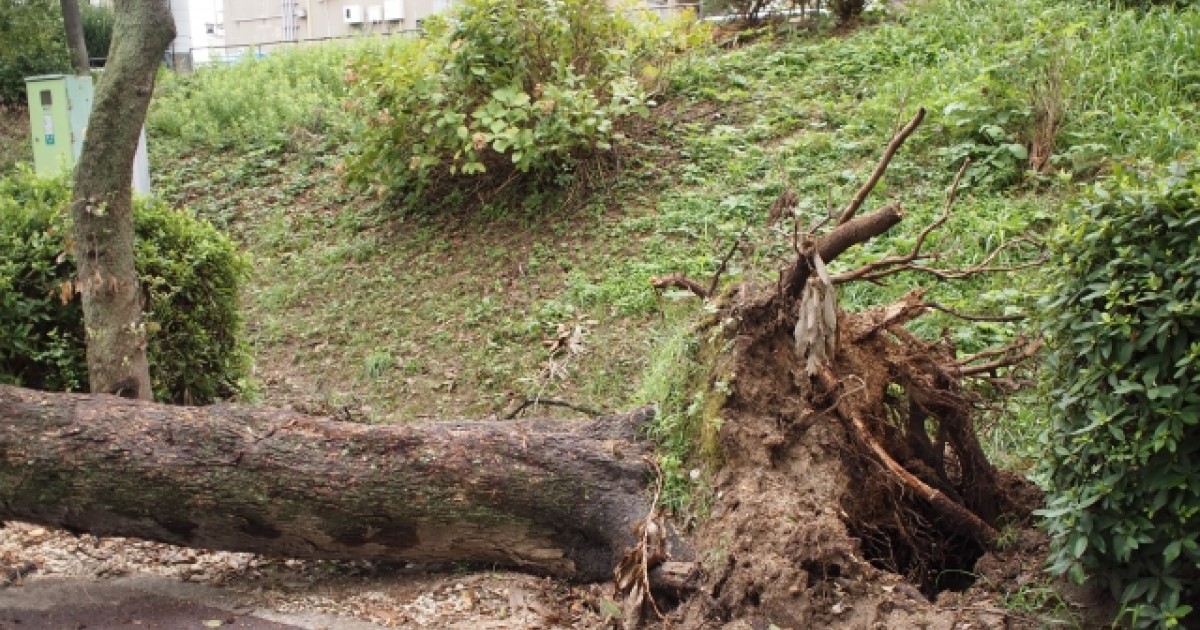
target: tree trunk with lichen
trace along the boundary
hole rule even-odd
[[[146,400],[152,395],[146,352],[146,338],[142,315],[142,297],[134,266],[132,191],[133,162],[161,57],[175,34],[174,21],[164,0],[116,0],[112,48],[106,68],[96,90],[93,108],[74,179],[74,196],[72,204],[73,248],[78,270],[76,287],[81,293],[85,321],[90,390]]]
[[[446,563],[483,563],[576,580],[607,580],[625,550],[636,545],[635,526],[650,510],[648,446],[637,438],[637,428],[651,417],[649,410],[585,421],[443,422],[424,425],[373,426],[325,419],[288,411],[228,406],[174,407],[101,395],[50,394],[0,385],[0,517],[107,535],[131,536],[187,546],[310,558]]]

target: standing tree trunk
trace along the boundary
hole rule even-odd
[[[647,410],[582,422],[555,421],[443,422],[421,425],[375,426],[317,418],[290,411],[227,406],[181,407],[104,396],[44,393],[0,385],[0,519],[16,519],[106,535],[135,536],[174,544],[298,557],[446,563],[471,562],[494,564],[575,580],[606,580],[626,549],[636,546],[635,526],[651,512],[649,443],[638,438],[638,428],[652,417]]]
[[[76,172],[72,208],[74,251],[77,262],[87,336],[87,359],[91,391],[144,399],[151,397],[145,330],[142,320],[142,297],[134,265],[131,179],[135,154],[161,57],[176,32],[171,14],[164,0],[116,0],[113,42],[108,64],[96,90],[89,126]]]
[[[88,75],[90,71],[90,64],[83,29],[81,11],[77,0],[61,0],[61,6],[63,14],[67,41],[73,69],[77,75]]]

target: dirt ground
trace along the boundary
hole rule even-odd
[[[572,586],[521,574],[452,567],[375,566],[369,563],[341,563],[272,559],[245,553],[209,552],[131,539],[76,536],[65,531],[13,522],[0,529],[0,589],[19,589],[32,582],[68,578],[105,581],[128,576],[160,576],[183,582],[209,586],[261,608],[282,613],[318,613],[344,619],[343,624],[330,624],[331,630],[350,625],[351,621],[365,621],[383,628],[578,629],[604,627],[603,602],[611,590],[600,586]],[[233,616],[220,616],[231,627],[238,627]]]
[[[66,578],[100,584],[130,577],[152,576],[210,587],[237,599],[242,606],[281,613],[315,613],[339,620],[320,626],[335,630],[363,621],[382,628],[516,629],[594,629],[618,627],[619,602],[614,602],[611,585],[571,585],[520,574],[463,567],[376,566],[369,563],[338,563],[272,559],[244,553],[208,552],[131,539],[102,539],[21,523],[9,523],[0,530],[0,591]],[[788,593],[797,585],[781,582],[770,556],[751,568],[766,580],[779,582],[779,602],[768,588],[760,598],[759,613],[721,625],[731,630],[816,627],[928,629],[1016,629],[1053,627],[1104,628],[1104,599],[1058,583],[1056,593],[1040,572],[1046,549],[1045,537],[1032,529],[1014,530],[1003,552],[985,555],[974,567],[975,583],[965,592],[945,591],[932,600],[898,575],[881,571],[856,558],[826,557],[828,570],[838,562],[842,572],[828,581],[817,596],[798,599]],[[650,627],[690,629],[715,626],[684,608],[669,613],[669,621],[648,623]],[[287,625],[251,626],[237,614],[195,616],[196,623],[220,621],[224,627],[300,627]],[[811,620],[802,625],[786,623],[800,614]],[[107,612],[117,614],[122,602],[111,602]],[[748,531],[744,543],[762,532]],[[40,627],[29,621],[12,627]],[[96,619],[96,608],[82,613]],[[773,503],[764,499],[758,507],[767,508]],[[814,549],[821,549],[821,541],[810,541]],[[834,516],[818,514],[816,522]],[[771,540],[786,540],[786,536],[772,535]],[[723,551],[735,556],[739,549]]]

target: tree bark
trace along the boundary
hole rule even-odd
[[[588,421],[446,422],[421,425],[372,426],[313,417],[290,411],[227,406],[174,407],[104,395],[51,394],[0,385],[0,519],[15,519],[105,535],[132,536],[180,545],[306,558],[488,563],[575,580],[608,580],[624,551],[637,545],[634,526],[650,512],[648,445],[637,439],[637,428],[652,416],[647,410]]]
[[[72,67],[76,75],[90,75],[90,64],[84,36],[81,11],[77,0],[60,0],[61,8],[63,13],[66,36]]]
[[[134,157],[161,56],[175,34],[173,18],[164,0],[116,0],[113,42],[106,68],[97,88],[76,174],[72,207],[74,250],[87,334],[87,358],[91,391],[147,399],[151,397],[141,293],[134,266],[131,181]]]

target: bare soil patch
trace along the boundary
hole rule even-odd
[[[101,538],[21,523],[9,523],[0,530],[0,588],[19,588],[30,580],[67,577],[93,580],[138,575],[155,575],[216,587],[244,597],[262,607],[282,613],[313,612],[372,623],[389,628],[574,629],[603,627],[602,600],[612,595],[602,586],[575,586],[517,573],[481,570],[477,567],[391,566],[368,563],[336,563],[271,558],[245,553],[205,551],[127,538]]]

